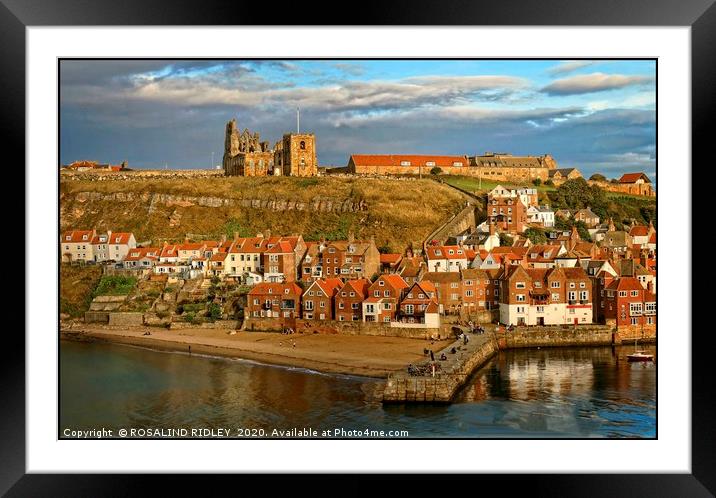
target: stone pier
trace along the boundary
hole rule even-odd
[[[414,366],[427,372],[423,375],[410,375],[407,370],[390,374],[386,381],[383,396],[383,402],[387,403],[416,402],[423,402],[446,403],[450,402],[457,391],[467,380],[474,370],[483,364],[498,351],[498,346],[494,334],[486,332],[481,335],[470,334],[468,345],[464,344],[462,340],[458,340],[442,350],[435,352],[435,362],[439,367],[433,376],[429,366],[432,361],[428,360]],[[442,361],[438,358],[444,353],[448,359]],[[453,347],[456,352],[452,353]]]
[[[383,403],[407,403],[418,402],[449,403],[455,394],[467,381],[470,375],[501,349],[532,347],[552,347],[614,345],[620,344],[619,337],[611,326],[596,325],[573,326],[517,327],[508,332],[502,327],[495,331],[491,325],[483,335],[469,334],[469,342],[465,345],[462,340],[457,340],[444,349],[435,353],[435,363],[439,366],[433,375],[430,366],[432,362],[429,358],[417,365],[418,375],[409,373],[407,367],[403,371],[390,374],[385,383],[383,398]],[[447,360],[439,360],[443,353],[447,356]]]

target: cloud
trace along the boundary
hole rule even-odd
[[[654,78],[650,76],[629,76],[617,74],[591,73],[593,74],[579,75],[557,80],[542,88],[540,91],[551,96],[561,96],[591,93],[618,89],[630,86],[643,85],[654,82]]]
[[[599,61],[580,61],[566,61],[547,69],[547,73],[554,76],[565,74],[575,71],[579,69],[593,65]]]

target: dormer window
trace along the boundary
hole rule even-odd
[[[384,286],[385,284],[385,282],[383,281],[379,281],[379,286]]]
[[[83,240],[87,240],[88,238],[88,236],[87,235],[83,235]]]
[[[69,241],[71,240],[71,236],[69,234],[67,237],[66,235],[66,240]]]
[[[270,287],[268,290],[269,295],[270,294],[272,294],[272,290]]]
[[[289,294],[289,289],[287,288],[284,290],[284,294]]]
[[[409,161],[401,161],[400,164],[402,166],[411,166],[411,162]]]

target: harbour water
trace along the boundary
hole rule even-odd
[[[634,350],[634,346],[502,350],[473,375],[468,384],[458,393],[454,403],[447,405],[384,405],[373,395],[380,386],[377,379],[322,374],[237,360],[156,351],[120,345],[60,341],[59,437],[67,430],[121,429],[231,428],[235,438],[238,428],[269,437],[276,431],[308,429],[317,431],[343,429],[347,435],[367,430],[406,431],[409,438],[656,438],[656,363],[628,363],[625,356]],[[655,355],[654,346],[645,346],[648,351]]]

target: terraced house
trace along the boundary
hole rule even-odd
[[[303,293],[302,300],[302,318],[309,320],[334,320],[334,299],[343,285],[342,280],[335,278],[314,280]]]
[[[505,324],[522,325],[532,325],[587,324],[593,322],[592,298],[592,289],[590,279],[581,267],[575,268],[525,269],[519,265],[506,270],[501,280],[500,322]]]
[[[339,290],[334,299],[335,308],[335,319],[338,321],[362,321],[362,303],[368,296],[369,289],[371,282],[366,279],[347,280]]]
[[[340,278],[344,280],[364,278],[369,278],[380,272],[380,254],[373,240],[355,240],[350,234],[346,241],[323,241],[309,244],[301,263],[301,281],[308,282],[321,278]]]
[[[254,318],[286,318],[291,319],[298,318],[300,314],[300,306],[302,290],[296,283],[268,283],[264,282],[256,285],[249,292],[247,296],[246,316]]]
[[[370,286],[368,290],[368,297],[363,301],[362,306],[363,321],[388,323],[395,320],[398,309],[398,305],[409,286],[400,276],[392,274],[383,274],[374,282]]]

